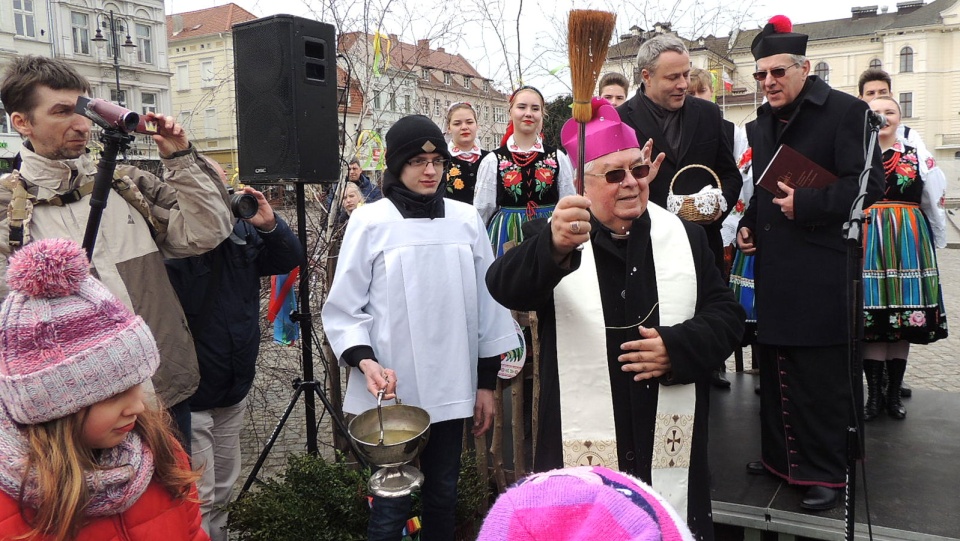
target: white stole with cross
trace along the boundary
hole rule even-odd
[[[560,281],[554,292],[556,313],[558,364],[561,404],[561,428],[565,466],[600,465],[616,470],[618,466],[613,408],[606,352],[606,333],[595,259],[589,240],[583,247],[580,267]],[[695,384],[659,386],[652,465],[652,485],[685,517],[687,508],[688,480],[696,398]],[[696,305],[697,276],[688,236],[680,219],[655,204],[649,203],[646,210],[651,220],[651,243],[657,284],[659,320],[661,326],[676,325],[693,317]]]

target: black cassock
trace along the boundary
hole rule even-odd
[[[659,327],[658,298],[650,237],[650,217],[646,213],[635,220],[627,239],[614,239],[607,228],[592,220],[592,239],[607,335],[607,357],[611,385],[620,470],[636,476],[649,484],[651,480],[651,460],[659,385],[669,383],[695,384],[697,397],[689,479],[688,524],[699,539],[713,539],[707,447],[709,400],[709,374],[724,362],[739,344],[744,326],[745,313],[719,274],[702,228],[684,221],[697,273],[697,300],[695,317],[672,327]],[[571,257],[571,269],[560,268],[552,259],[549,224],[544,219],[525,224],[525,241],[494,262],[486,277],[488,288],[495,299],[506,307],[517,310],[537,310],[539,322],[541,373],[540,419],[534,470],[541,471],[563,467],[561,440],[560,395],[557,362],[556,327],[553,290],[563,277],[579,267],[581,254],[576,251]],[[633,372],[624,373],[618,360],[621,343],[639,339],[638,329],[610,329],[635,325],[642,321],[643,326],[659,330],[671,360],[672,374],[657,381],[633,382]]]

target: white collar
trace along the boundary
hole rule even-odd
[[[544,147],[542,137],[538,134],[534,143],[529,149],[521,149],[517,144],[515,140],[514,134],[511,134],[506,143],[507,150],[511,152],[544,152]]]

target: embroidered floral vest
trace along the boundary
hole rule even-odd
[[[538,153],[531,163],[524,165],[515,162],[512,153],[502,147],[494,151],[498,159],[497,203],[498,207],[527,207],[531,205],[555,205],[559,199],[559,189],[557,183],[559,168],[556,148],[544,144],[544,152]]]
[[[908,202],[920,204],[923,191],[923,181],[919,171],[919,161],[915,147],[905,146],[899,140],[894,146],[883,153],[882,158],[885,170],[885,191],[883,200]]]
[[[457,158],[450,159],[450,167],[447,173],[446,192],[445,197],[470,204],[473,204],[476,182],[476,177],[479,166],[484,157],[490,152],[482,149],[480,158],[471,163]]]

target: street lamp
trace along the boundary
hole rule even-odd
[[[120,66],[119,61],[120,47],[124,47],[127,51],[131,51],[137,46],[132,42],[129,30],[129,23],[120,17],[116,17],[111,9],[108,16],[102,13],[97,13],[97,30],[95,36],[92,41],[96,43],[98,48],[102,50],[104,43],[108,41],[101,32],[101,28],[109,30],[111,37],[110,43],[112,51],[116,82],[117,100],[120,105],[126,107],[121,98],[124,95],[121,89],[120,82]],[[126,40],[121,46],[118,42],[118,33],[123,34],[126,30]]]

